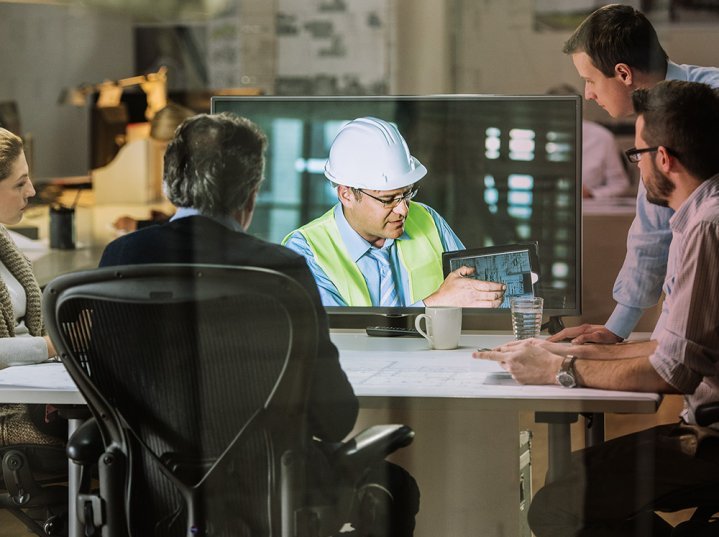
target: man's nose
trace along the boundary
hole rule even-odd
[[[408,212],[409,206],[409,200],[403,199],[397,206],[393,208],[393,211],[398,214],[405,216]]]

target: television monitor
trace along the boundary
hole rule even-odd
[[[395,124],[406,140],[412,155],[428,168],[415,199],[430,206],[443,216],[468,249],[536,241],[539,271],[534,293],[543,297],[547,316],[572,316],[581,314],[581,97],[573,96],[440,95],[436,96],[321,97],[217,96],[211,99],[211,113],[230,112],[252,119],[268,136],[267,169],[250,232],[269,241],[280,243],[285,235],[317,217],[337,203],[336,193],[323,173],[330,146],[339,130],[348,122],[361,116],[374,116]],[[380,308],[328,307],[329,314],[417,314],[420,308]],[[507,306],[494,310],[471,308],[465,310],[466,315],[509,315]]]

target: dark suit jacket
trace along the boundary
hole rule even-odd
[[[209,218],[198,216],[193,216],[145,228],[116,239],[107,246],[100,261],[100,267],[130,264],[165,263],[196,263],[255,266],[276,270],[292,277],[307,290],[316,306],[319,328],[318,353],[309,402],[310,432],[316,437],[329,441],[338,441],[345,437],[354,425],[358,410],[358,402],[344,372],[341,368],[336,347],[330,340],[328,322],[316,285],[303,257],[284,247],[258,239],[248,234],[231,230]]]

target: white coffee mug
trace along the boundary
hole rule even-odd
[[[425,313],[417,316],[415,322],[415,327],[419,333],[429,341],[431,348],[439,350],[446,350],[458,348],[462,322],[462,308],[458,307],[452,307],[438,306],[436,307],[425,307]],[[420,325],[423,319],[426,321],[426,331],[423,331]]]

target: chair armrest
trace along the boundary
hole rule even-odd
[[[358,470],[362,470],[373,463],[381,460],[398,449],[405,447],[412,443],[415,435],[414,431],[406,425],[394,424],[390,425],[378,425],[370,427],[362,431],[349,440],[341,444],[332,454],[332,458],[337,466],[351,472]]]
[[[86,466],[87,465],[95,464],[104,451],[104,446],[100,430],[96,422],[94,417],[84,422],[78,427],[69,439],[67,444],[66,451],[69,458],[75,463]]]
[[[698,425],[703,426],[708,426],[719,422],[719,402],[713,402],[707,403],[701,405],[695,409],[695,418]]]

